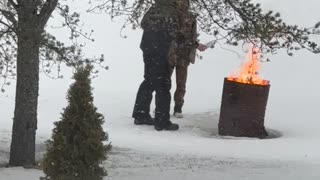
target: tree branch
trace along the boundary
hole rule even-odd
[[[0,24],[1,24],[7,27],[8,29],[12,27],[11,26],[3,21],[1,20],[0,19]]]
[[[58,0],[47,0],[43,6],[38,16],[39,18],[39,23],[40,27],[44,27],[45,26],[53,11],[56,7],[58,2]]]
[[[16,10],[18,7],[18,5],[12,0],[8,0],[9,4],[15,8]]]
[[[0,13],[9,21],[13,24],[14,27],[18,27],[16,26],[17,24],[17,20],[15,18],[13,13],[12,12],[1,9],[0,8]],[[11,28],[13,27],[9,26],[7,26]]]

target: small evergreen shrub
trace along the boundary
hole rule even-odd
[[[107,171],[100,164],[107,159],[107,153],[111,146],[108,142],[108,134],[103,130],[102,125],[104,122],[104,116],[97,112],[97,108],[93,105],[93,99],[90,76],[92,68],[92,66],[88,65],[85,67],[79,67],[74,75],[75,82],[71,85],[67,95],[68,104],[63,113],[60,121],[55,122],[55,127],[53,131],[51,140],[47,141],[47,151],[44,157],[43,164],[43,169],[46,176],[44,179],[51,180],[100,180],[107,175]]]

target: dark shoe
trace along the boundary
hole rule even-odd
[[[163,126],[159,125],[155,125],[155,129],[158,131],[165,130],[171,131],[175,131],[179,129],[179,125],[171,122],[170,120],[166,125]]]
[[[177,113],[182,113],[182,105],[175,105],[174,108],[174,113],[179,112]]]
[[[134,124],[137,125],[153,125],[155,124],[154,117],[153,119],[150,115],[148,116],[141,117],[139,118],[135,118],[134,120]]]

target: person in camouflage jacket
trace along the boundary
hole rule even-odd
[[[207,48],[202,44],[197,42],[197,28],[196,15],[189,11],[189,0],[180,0],[181,5],[183,13],[180,13],[180,19],[183,19],[179,27],[179,34],[178,32],[179,37],[177,39],[172,45],[169,52],[169,62],[171,69],[171,74],[175,69],[176,79],[176,89],[174,95],[174,100],[175,104],[174,109],[174,116],[178,118],[183,118],[182,109],[184,102],[184,98],[186,91],[186,84],[188,71],[188,67],[190,63],[194,64],[196,56],[196,49],[201,50],[199,51],[203,51]]]

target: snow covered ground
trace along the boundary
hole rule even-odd
[[[108,17],[88,15],[86,24],[95,29],[96,40],[94,44],[89,44],[87,48],[87,54],[95,54],[104,53],[111,70],[101,72],[98,78],[93,80],[95,103],[99,111],[105,115],[106,119],[105,128],[110,134],[110,140],[114,148],[105,164],[110,175],[104,179],[120,180],[163,179],[184,179],[263,180],[277,179],[282,180],[320,180],[320,147],[319,143],[320,135],[319,127],[320,87],[318,81],[320,62],[318,56],[305,51],[298,52],[292,57],[287,57],[284,51],[270,57],[272,61],[263,64],[262,71],[263,77],[271,81],[271,86],[265,120],[265,124],[273,138],[267,139],[220,137],[217,132],[217,125],[224,77],[234,70],[245,59],[245,54],[238,49],[239,56],[229,51],[218,48],[202,53],[203,59],[190,67],[184,111],[185,119],[171,119],[181,125],[181,129],[176,132],[157,132],[150,126],[134,126],[131,114],[137,89],[142,80],[143,66],[141,51],[138,49],[141,36],[141,30],[133,31],[127,30],[128,39],[123,39],[119,37],[120,22],[111,23]],[[61,110],[66,104],[65,97],[68,86],[73,81],[69,79],[71,72],[66,72],[64,80],[52,80],[43,75],[41,76],[39,101],[37,145],[37,156],[39,160],[44,149],[43,142],[50,137],[53,122],[59,120]],[[287,0],[278,1],[274,0],[260,1],[265,9],[273,9],[280,12],[284,19],[290,23],[306,26],[311,26],[320,20],[320,14],[318,10],[320,3],[316,0],[297,1]],[[8,160],[14,102],[14,84],[4,93],[0,94],[0,164],[5,164]],[[38,170],[28,170],[20,168],[0,168],[0,180],[35,180],[44,174]],[[203,34],[200,38],[205,42],[211,40]]]

